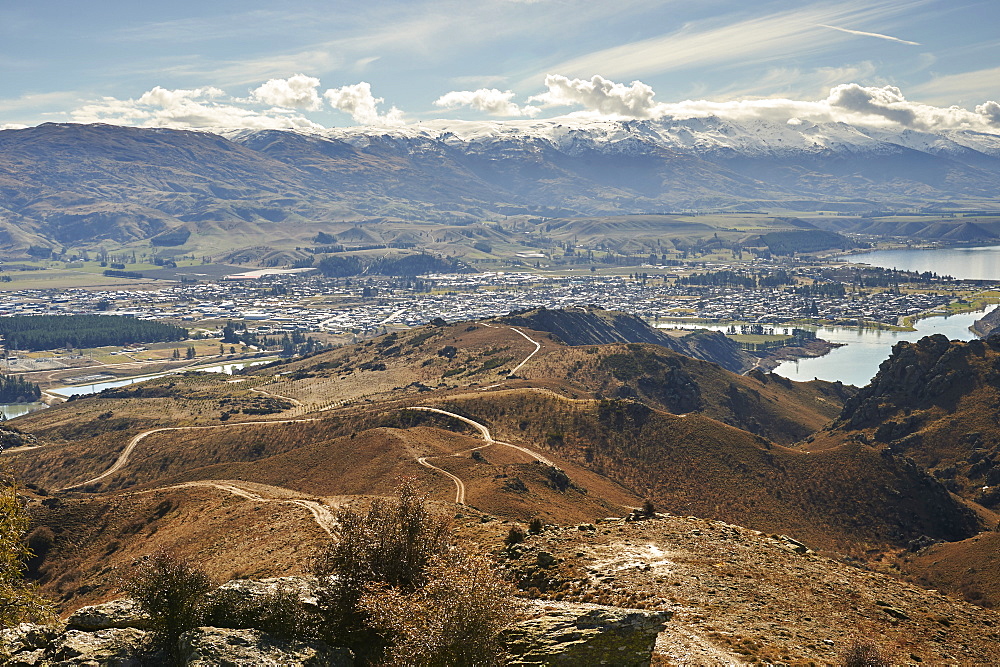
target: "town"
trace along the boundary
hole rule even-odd
[[[369,277],[330,278],[311,272],[266,272],[249,279],[143,286],[143,289],[92,290],[80,288],[12,291],[0,296],[0,315],[84,314],[93,313],[172,321],[204,335],[218,334],[227,321],[242,322],[254,335],[283,335],[306,332],[353,336],[374,335],[388,329],[417,326],[439,318],[448,321],[484,318],[532,307],[559,308],[593,306],[636,314],[652,324],[675,322],[698,324],[757,323],[776,325],[828,324],[883,327],[906,326],[906,318],[932,313],[991,286],[983,281],[960,281],[878,269],[851,269],[843,264],[785,267],[705,264],[680,274],[676,268],[645,264],[626,275],[554,275],[517,271],[426,275],[408,278]]]

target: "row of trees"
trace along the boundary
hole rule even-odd
[[[39,400],[41,396],[41,391],[39,385],[26,380],[19,376],[11,376],[0,374],[0,403],[12,403],[33,402]]]
[[[7,348],[34,351],[61,348],[84,348],[141,343],[179,341],[188,338],[187,329],[159,322],[116,316],[90,315],[40,315],[0,317],[0,333],[5,339]]]

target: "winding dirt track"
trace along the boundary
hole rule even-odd
[[[310,422],[319,420],[315,418],[310,419],[295,419],[266,421],[244,422],[203,426],[165,427],[148,430],[138,434],[131,439],[112,466],[98,476],[76,484],[61,488],[59,491],[65,491],[84,486],[101,480],[117,472],[127,464],[134,449],[141,441],[152,434],[170,431],[193,430],[205,430],[253,425],[254,426]]]
[[[422,406],[416,406],[405,409],[428,411],[441,414],[458,419],[476,428],[481,434],[489,446],[494,444],[509,447],[520,451],[532,457],[537,461],[546,465],[555,465],[549,459],[524,447],[501,441],[494,440],[488,428],[482,424],[464,416],[438,408]]]
[[[298,418],[293,419],[246,422],[200,426],[164,427],[147,430],[132,437],[115,462],[106,470],[96,477],[59,489],[59,491],[66,491],[82,487],[102,480],[121,470],[128,462],[137,445],[150,435],[167,431],[202,430],[239,427],[314,422],[321,418]],[[205,480],[185,483],[163,488],[173,488],[197,486],[207,486],[230,492],[241,497],[260,502],[281,502],[299,505],[311,512],[318,525],[330,535],[335,518],[326,507],[319,502],[298,498],[266,498],[255,491],[231,481]],[[418,406],[411,409],[434,412],[458,419],[476,428],[482,436],[486,444],[450,456],[457,456],[492,445],[506,446],[520,451],[546,465],[554,465],[550,460],[521,446],[495,440],[486,426],[467,417],[434,407]],[[459,477],[430,463],[428,459],[437,457],[424,456],[415,458],[419,464],[448,476],[456,485],[456,504],[465,504],[465,484]],[[510,373],[513,374],[522,367],[541,349],[541,344],[513,327],[508,328],[535,345],[535,349]],[[300,406],[301,402],[293,398],[278,395],[256,388],[251,391],[287,399]],[[266,488],[294,494],[293,490],[254,484],[257,489]]]
[[[259,492],[265,490],[280,494],[299,495],[294,490],[281,487],[253,483],[252,485],[247,483],[227,480],[198,480],[162,488],[209,487],[225,491],[246,499],[258,502],[279,503],[293,504],[304,508],[309,511],[320,528],[330,535],[336,522],[334,514],[323,504],[316,501],[293,497],[270,497],[262,496]]]

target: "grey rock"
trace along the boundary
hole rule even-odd
[[[316,582],[314,577],[288,576],[257,580],[241,579],[229,580],[207,596],[209,600],[220,595],[226,594],[237,593],[251,599],[289,592],[295,593],[306,608],[315,607],[317,603],[314,593]]]
[[[185,664],[194,667],[258,667],[269,666],[296,667],[302,666],[349,667],[353,665],[353,654],[347,649],[329,647],[324,642],[312,641],[282,640],[253,629],[242,630],[202,627],[188,632],[181,636],[178,647]]]
[[[62,630],[61,626],[51,625],[41,625],[29,623],[24,623],[0,631],[0,648],[9,655],[40,648],[44,649],[51,645],[52,641]]]
[[[127,628],[148,629],[150,622],[150,618],[135,601],[129,598],[122,598],[105,603],[81,608],[74,612],[67,620],[67,626],[71,629],[93,631],[114,628]]]
[[[516,623],[504,632],[504,639],[509,653],[514,657],[509,664],[514,666],[537,665],[612,665],[618,667],[644,667],[649,666],[657,635],[672,616],[672,612],[623,609],[599,605],[562,603],[550,604],[536,603],[535,612],[530,618]]]
[[[83,665],[97,667],[137,667],[142,664],[140,657],[147,639],[147,632],[134,628],[110,628],[93,632],[75,630],[68,630],[56,639],[45,654],[45,660],[39,664],[58,666]]]

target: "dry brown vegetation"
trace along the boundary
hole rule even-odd
[[[980,504],[969,510],[938,481],[974,502],[1000,439],[994,413],[1000,400],[992,374],[1000,355],[987,345],[957,354],[956,368],[975,381],[954,380],[941,394],[921,399],[867,389],[854,398],[852,389],[825,382],[795,383],[757,370],[743,377],[649,344],[563,346],[542,333],[523,330],[542,347],[514,379],[508,374],[535,346],[505,326],[467,323],[412,330],[257,370],[243,377],[181,376],[156,380],[148,386],[73,401],[15,421],[42,446],[4,455],[21,477],[38,491],[30,505],[45,554],[33,563],[40,584],[67,609],[114,595],[116,579],[133,559],[160,548],[196,558],[214,579],[299,573],[327,529],[309,507],[333,508],[391,494],[401,477],[457,515],[462,539],[498,547],[513,524],[540,518],[545,525],[590,522],[627,513],[650,499],[659,511],[717,519],[774,534],[788,534],[816,549],[862,559],[872,567],[948,591],[985,606],[1000,600],[1000,585],[984,572],[996,570],[994,540],[976,531],[994,526],[998,517]],[[405,409],[414,406],[436,406],[484,423],[496,438],[541,453],[556,465],[550,468],[515,448],[485,443],[474,427],[445,415]],[[747,634],[757,648],[703,632],[698,635],[727,654],[782,660],[793,640],[772,651]],[[157,428],[174,428],[143,437],[121,470],[88,487],[54,495],[51,491],[89,479],[109,468],[134,436]],[[645,592],[605,598],[619,604],[644,605],[657,584],[644,580]],[[456,484],[442,469],[463,481],[467,507],[455,506]],[[272,414],[253,414],[266,400],[284,401]],[[923,351],[927,368],[943,368],[932,349]],[[847,402],[847,416],[825,430]],[[950,541],[919,552],[934,539]],[[785,617],[808,613],[791,606]],[[808,627],[790,618],[782,626]],[[419,465],[422,456],[440,470]],[[854,413],[869,415],[852,426]]]

